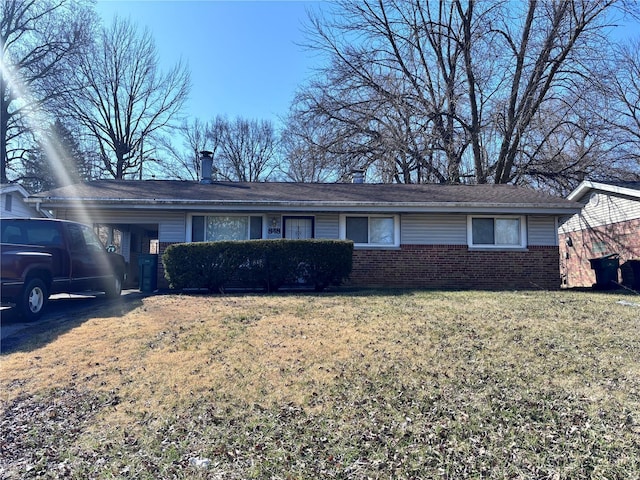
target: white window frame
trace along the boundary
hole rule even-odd
[[[266,226],[267,219],[265,214],[253,214],[249,213],[245,214],[229,214],[221,212],[206,212],[202,213],[198,212],[199,213],[191,213],[187,215],[186,230],[186,241],[189,243],[193,242],[192,233],[193,221],[193,217],[205,216],[205,234],[206,232],[206,217],[212,216],[223,217],[227,217],[248,218],[248,223],[247,238],[251,237],[250,236],[251,222],[250,217],[262,217],[262,239],[267,239],[267,224]]]
[[[400,224],[399,215],[395,214],[361,214],[355,213],[353,214],[341,214],[339,218],[339,235],[341,240],[346,240],[346,221],[347,217],[358,217],[370,219],[373,218],[392,218],[394,223],[393,234],[393,244],[367,243],[354,243],[354,247],[369,248],[398,248],[400,245]],[[368,222],[368,229],[370,229],[370,222]],[[368,236],[370,239],[370,230]]]
[[[496,249],[500,250],[521,249],[527,249],[527,229],[526,216],[514,215],[469,215],[467,218],[467,240],[469,248],[474,249]],[[473,243],[473,219],[480,219],[483,218],[513,220],[519,220],[520,228],[519,236],[521,241],[517,244],[477,244]]]

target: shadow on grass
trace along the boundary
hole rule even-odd
[[[480,289],[476,290],[465,288],[422,288],[400,287],[370,287],[341,285],[328,287],[322,291],[318,292],[311,288],[303,286],[286,286],[274,291],[268,292],[261,288],[244,288],[238,287],[225,289],[221,291],[211,291],[204,289],[165,290],[158,293],[193,296],[197,297],[206,296],[216,297],[241,295],[264,296],[298,296],[323,297],[338,296],[364,297],[389,296],[395,297],[410,296],[427,292],[438,293],[455,292],[459,293],[468,292],[503,293],[517,292],[538,293],[582,293],[609,296],[624,296],[639,297],[640,293],[628,287],[621,285],[615,285],[607,289],[588,287],[559,288],[555,290],[548,290],[533,286],[528,289]]]
[[[49,300],[46,310],[41,319],[35,322],[25,323],[18,317],[13,309],[2,309],[1,316],[2,339],[0,343],[0,353],[5,354],[19,352],[29,352],[40,348],[52,342],[57,338],[91,319],[97,318],[120,317],[142,305],[142,299],[148,295],[136,291],[127,293],[116,299],[108,299],[103,294],[91,295],[72,295],[66,296],[60,295]],[[110,332],[104,332],[106,336]]]
[[[0,354],[7,354],[17,352],[27,352],[36,350],[52,342],[57,338],[91,319],[97,318],[120,317],[141,306],[144,298],[149,295],[136,290],[127,292],[117,299],[107,299],[104,295],[86,296],[59,296],[49,301],[46,312],[38,322],[24,324],[11,310],[2,310],[1,316],[2,339],[0,343]],[[399,297],[420,294],[426,291],[437,292],[451,292],[460,290],[436,289],[386,288],[368,288],[341,286],[318,292],[307,289],[282,289],[281,291],[268,293],[246,289],[233,290],[222,293],[213,293],[206,291],[160,291],[156,294],[204,296],[250,295],[255,296],[293,296],[324,297],[328,296],[366,298],[382,295]],[[595,290],[591,288],[558,289],[557,293],[585,293],[628,298],[634,307],[640,297],[637,292],[626,288],[603,290]]]

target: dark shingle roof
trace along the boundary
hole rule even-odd
[[[348,210],[349,206],[369,207],[419,208],[427,210],[478,207],[534,207],[542,209],[577,209],[579,205],[565,199],[527,188],[508,185],[464,185],[418,184],[285,183],[273,182],[262,183],[218,182],[207,184],[185,181],[156,180],[130,181],[101,180],[64,187],[35,195],[30,198],[40,200],[43,206],[48,207],[77,202],[96,204],[151,204],[200,206],[213,205],[243,206],[258,205],[276,207],[296,206],[319,210],[342,208]]]

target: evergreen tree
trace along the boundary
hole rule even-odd
[[[30,152],[24,161],[24,177],[23,184],[30,192],[38,192],[52,189],[90,179],[92,170],[91,165],[71,130],[58,119],[48,128],[39,140],[39,144],[37,148]]]

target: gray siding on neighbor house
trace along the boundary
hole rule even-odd
[[[467,245],[467,215],[419,214],[405,214],[401,216],[401,244],[424,245]]]
[[[339,239],[339,214],[329,215],[325,214],[315,215],[315,237],[323,239]]]
[[[581,213],[572,216],[560,226],[560,232],[564,233],[602,226],[608,224],[622,222],[640,218],[640,199],[633,199],[620,197],[615,195],[603,192],[595,192],[580,201],[586,205]]]
[[[557,245],[557,226],[554,216],[529,216],[527,220],[528,228],[528,245],[543,246],[552,246]]]
[[[19,191],[12,191],[1,194],[0,209],[2,219],[3,218],[19,218],[42,217],[42,215],[29,205],[26,204],[23,197]],[[11,196],[10,205],[11,209],[7,211],[7,195]]]

